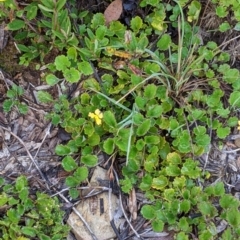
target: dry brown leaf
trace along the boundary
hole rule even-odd
[[[106,9],[104,13],[105,18],[106,22],[106,25],[109,25],[109,23],[115,20],[118,20],[122,12],[123,8],[122,4],[122,0],[114,0]]]
[[[135,220],[137,219],[137,202],[135,189],[133,188],[130,193],[129,196],[129,210],[132,216],[132,219]]]

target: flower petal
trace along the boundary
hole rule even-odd
[[[90,112],[88,115],[90,118],[94,119],[95,118],[95,114]]]

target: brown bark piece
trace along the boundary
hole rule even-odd
[[[106,9],[104,13],[105,18],[106,22],[106,25],[109,25],[112,21],[117,20],[119,19],[123,9],[122,2],[122,0],[114,0]]]

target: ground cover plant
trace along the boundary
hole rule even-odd
[[[106,25],[103,13],[87,11],[76,7],[75,1],[57,1],[43,0],[31,3],[21,9],[12,1],[6,0],[0,17],[9,21],[8,29],[14,32],[14,37],[22,54],[20,58],[20,64],[27,65],[39,58],[36,68],[46,65],[44,80],[48,85],[59,88],[62,94],[56,99],[47,91],[38,91],[37,95],[40,102],[52,105],[53,109],[46,117],[51,120],[52,124],[64,128],[71,136],[71,140],[56,147],[56,153],[62,157],[62,167],[71,174],[65,180],[66,185],[70,187],[69,194],[74,199],[79,197],[78,186],[88,179],[90,169],[98,165],[98,153],[102,152],[109,157],[105,160],[110,162],[109,174],[113,176],[114,166],[118,165],[122,174],[120,182],[122,191],[128,195],[134,188],[144,193],[151,203],[142,206],[140,213],[150,221],[154,231],[174,230],[176,239],[191,239],[195,236],[202,240],[213,239],[238,239],[240,234],[239,200],[231,195],[223,181],[219,180],[206,186],[205,182],[212,177],[199,163],[198,158],[209,151],[210,146],[214,140],[220,149],[224,140],[238,124],[236,113],[240,105],[240,81],[239,70],[231,66],[231,56],[223,47],[232,41],[220,43],[211,39],[206,40],[201,37],[200,15],[207,6],[200,1],[165,1],[143,0],[139,2],[139,8],[146,12],[144,19],[137,15],[132,18],[128,24],[118,21],[113,21]],[[239,1],[207,1],[215,11],[215,17],[219,20],[214,32],[239,31]],[[18,99],[23,91],[14,85],[8,92],[4,105],[4,110],[9,111],[15,106],[22,114],[28,110]],[[74,84],[82,86],[78,93],[70,98],[65,86]],[[48,52],[55,49],[59,50],[52,62],[45,63],[44,59]],[[217,225],[221,222],[226,222],[225,228],[220,230]],[[119,159],[125,159],[123,167],[118,164]],[[8,19],[8,12],[12,12],[12,18]],[[228,18],[231,13],[231,22]]]

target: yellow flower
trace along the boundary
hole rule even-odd
[[[237,130],[240,130],[240,121],[238,121],[238,125]]]
[[[97,125],[101,125],[102,121],[103,115],[99,109],[96,109],[94,113],[91,112],[87,115],[91,118],[94,119]]]

